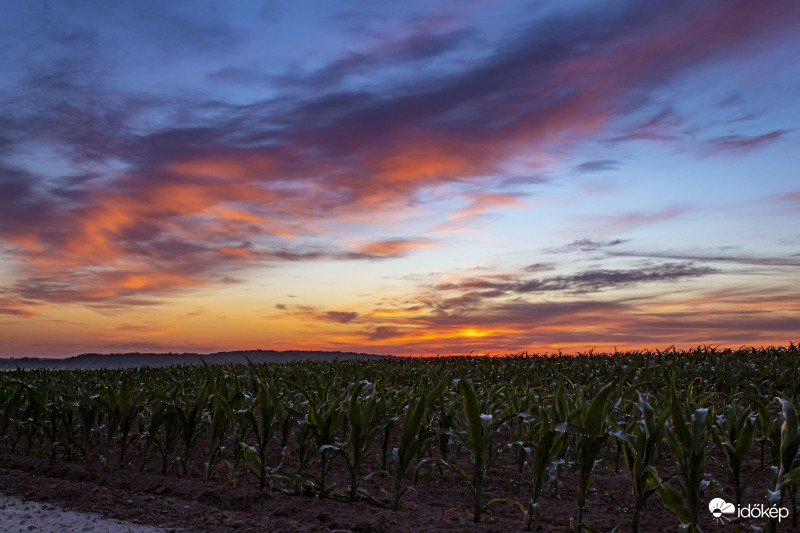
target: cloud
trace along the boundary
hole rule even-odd
[[[339,323],[344,324],[350,323],[358,317],[358,313],[354,312],[330,311],[325,314],[328,320]]]
[[[572,351],[593,346],[606,350],[664,346],[689,347],[708,343],[735,347],[743,343],[773,342],[783,334],[789,340],[797,325],[796,295],[779,284],[774,287],[713,289],[685,293],[684,298],[675,298],[676,292],[655,291],[630,297],[608,292],[603,298],[580,292],[549,293],[543,299],[541,292],[516,293],[514,289],[528,290],[523,280],[507,279],[509,286],[493,293],[488,292],[495,285],[504,281],[496,276],[485,280],[471,279],[442,288],[441,282],[436,289],[420,287],[419,296],[396,304],[395,312],[386,307],[363,318],[359,325],[368,326],[336,337],[335,342],[353,345],[367,341],[371,347],[382,346],[396,353],[465,353],[486,350],[496,353],[515,353],[525,349],[538,352],[560,349]],[[575,274],[573,281],[579,284],[621,286],[627,283],[654,283],[715,273],[701,269],[693,273],[691,265],[666,265],[663,269],[645,268],[639,275],[629,271],[589,271]],[[412,301],[417,302],[414,312],[408,312]]]
[[[451,222],[463,222],[468,220],[486,215],[490,211],[500,208],[518,208],[527,206],[528,204],[517,196],[508,194],[488,193],[474,193],[462,195],[470,201],[466,206],[450,213]]]
[[[679,116],[673,109],[667,108],[660,111],[645,121],[629,128],[623,134],[612,137],[609,142],[613,144],[628,141],[636,141],[643,140],[659,142],[671,142],[675,140],[679,137],[679,128],[684,125],[684,119]]]
[[[714,153],[723,152],[745,153],[776,142],[785,138],[786,134],[790,133],[790,130],[776,130],[765,134],[752,136],[738,135],[729,135],[708,140],[709,149]]]
[[[698,267],[688,264],[645,265],[637,269],[621,270],[590,270],[569,275],[534,278],[516,277],[512,275],[494,275],[439,282],[432,286],[420,287],[420,293],[415,297],[397,302],[394,306],[384,306],[362,317],[360,323],[370,326],[359,333],[371,341],[395,341],[412,345],[426,342],[441,342],[445,339],[493,337],[493,341],[507,342],[511,339],[525,337],[524,330],[556,326],[563,323],[565,328],[580,320],[608,321],[611,316],[622,316],[631,307],[631,303],[621,298],[600,300],[587,299],[587,295],[611,289],[643,284],[653,284],[670,282],[710,275],[719,271],[708,267]],[[557,298],[562,301],[541,301],[542,297]]]
[[[552,263],[546,263],[538,262],[526,266],[523,270],[526,272],[539,272],[546,271],[554,269],[555,265]]]
[[[158,322],[148,322],[143,323],[131,324],[121,324],[107,327],[99,328],[101,332],[109,332],[110,334],[103,334],[97,338],[104,341],[120,341],[129,340],[135,338],[159,336],[181,330],[176,326]]]
[[[621,161],[609,159],[604,160],[588,161],[580,164],[576,167],[576,171],[581,172],[593,172],[615,170],[620,167]]]
[[[689,209],[684,206],[672,206],[655,212],[641,213],[633,212],[620,215],[609,215],[590,217],[581,217],[586,226],[592,227],[596,234],[616,234],[643,226],[649,225],[676,219],[684,215]]]
[[[329,311],[320,311],[317,307],[304,305],[290,306],[283,304],[278,304],[274,307],[279,310],[284,311],[284,315],[303,321],[322,322],[331,322],[339,324],[348,324],[356,321],[359,317],[359,312],[333,310]]]
[[[800,203],[800,191],[790,191],[792,192],[781,193],[773,195],[767,198],[770,200],[775,201],[783,203],[796,204]]]
[[[31,309],[32,305],[36,305],[31,302],[26,302],[15,297],[6,297],[0,296],[0,315],[8,315],[24,317],[31,317],[40,315],[41,314]]]
[[[373,341],[378,340],[383,340],[392,339],[397,337],[402,334],[399,328],[388,326],[378,326],[373,329],[365,333],[368,339]]]
[[[456,282],[439,283],[435,288],[440,291],[460,290],[469,292],[449,301],[456,302],[463,301],[464,296],[487,298],[495,298],[502,295],[511,294],[546,293],[566,292],[573,293],[586,293],[644,283],[673,281],[710,275],[720,272],[716,269],[704,266],[696,266],[688,261],[683,263],[667,263],[655,265],[645,265],[638,268],[621,270],[601,269],[587,270],[573,274],[529,279],[472,278]]]
[[[382,258],[399,257],[405,255],[410,251],[428,248],[434,243],[429,239],[408,239],[399,238],[395,239],[388,239],[353,245],[358,252],[349,255],[355,258]]]
[[[586,252],[599,250],[618,246],[629,241],[629,239],[595,240],[587,238],[583,238],[574,241],[562,247],[552,248],[544,251],[547,253],[563,253],[577,251]]]
[[[405,353],[418,349],[431,353],[468,352],[481,346],[490,346],[495,350],[515,351],[539,342],[573,344],[605,341],[624,330],[630,339],[639,334],[637,327],[632,334],[625,324],[647,322],[648,304],[655,296],[628,297],[608,290],[647,284],[656,285],[717,274],[718,270],[689,263],[644,264],[632,269],[592,269],[571,274],[533,278],[511,274],[496,274],[466,277],[450,275],[431,285],[419,286],[417,294],[363,314],[359,320],[360,329],[336,336],[336,342],[355,344],[366,341]]]
[[[552,152],[566,153],[587,140],[610,135],[620,117],[630,117],[649,105],[648,95],[665,83],[717,59],[733,57],[790,37],[792,2],[776,2],[771,10],[752,2],[725,1],[699,6],[689,2],[634,2],[610,8],[604,4],[580,12],[568,11],[520,23],[499,41],[481,43],[482,52],[466,62],[463,55],[475,49],[479,34],[463,20],[432,17],[413,26],[417,29],[384,36],[359,49],[346,51],[306,72],[271,73],[267,96],[210,96],[204,92],[127,85],[125,54],[102,53],[112,30],[143,34],[141,59],[167,67],[177,60],[208,61],[211,78],[241,85],[266,78],[245,79],[231,59],[246,40],[230,23],[202,10],[178,12],[156,4],[96,11],[90,2],[72,14],[59,7],[42,19],[42,33],[26,50],[32,57],[13,66],[18,88],[0,101],[3,154],[8,156],[0,170],[0,237],[17,262],[16,281],[8,288],[19,297],[46,302],[134,305],[203,286],[230,282],[253,266],[285,261],[381,259],[396,257],[433,244],[422,238],[400,238],[360,244],[354,251],[314,245],[315,239],[337,233],[339,221],[389,211],[397,205],[417,205],[424,192],[444,185],[474,191],[466,206],[450,215],[462,221],[522,203],[496,184],[519,160],[532,161]],[[684,211],[678,208],[663,212],[602,218],[599,226],[609,232],[677,217]],[[719,149],[745,150],[784,137],[785,129],[758,136],[715,139]],[[585,162],[578,170],[611,169],[614,159]],[[48,165],[18,163],[25,160],[48,161]],[[656,131],[655,121],[640,131]]]
[[[661,251],[647,252],[623,252],[611,251],[607,254],[611,256],[628,257],[633,257],[679,261],[684,261],[704,263],[724,263],[744,265],[783,267],[781,266],[795,267],[800,266],[800,261],[791,257],[779,256],[758,256],[746,254],[732,255],[709,254],[678,252]]]

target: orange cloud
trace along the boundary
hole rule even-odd
[[[0,297],[0,315],[7,315],[27,317],[31,317],[41,315],[38,312],[31,310],[32,305],[33,307],[36,303],[23,301],[15,297]]]
[[[449,224],[454,223],[461,223],[474,218],[480,217],[490,212],[504,208],[520,208],[530,205],[516,196],[506,194],[492,193],[477,193],[473,194],[463,195],[470,200],[469,204],[449,214],[451,221]]]
[[[403,146],[380,156],[374,163],[375,170],[374,177],[387,184],[414,184],[472,176],[476,173],[478,167],[468,150],[449,150],[427,144]]]
[[[380,241],[354,245],[355,249],[364,254],[375,257],[390,257],[402,255],[410,251],[428,248],[434,243],[427,239],[388,239]]]
[[[220,156],[211,158],[203,157],[171,164],[168,168],[177,175],[193,178],[217,178],[240,179],[244,178],[255,179],[268,176],[275,170],[275,162],[270,158],[260,154],[240,154],[240,157]]]
[[[119,334],[113,335],[101,335],[97,338],[102,341],[125,342],[130,342],[136,339],[162,336],[179,331],[182,329],[176,326],[154,323],[145,323],[143,324],[122,324],[114,326],[99,328],[100,331],[115,332]]]

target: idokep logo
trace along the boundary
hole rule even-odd
[[[759,504],[743,505],[738,510],[734,504],[727,502],[721,498],[714,498],[709,503],[709,510],[712,514],[716,522],[721,523],[728,522],[737,517],[744,519],[752,518],[756,519],[763,518],[777,518],[779,523],[785,518],[789,517],[789,509],[781,507]]]
[[[715,521],[722,523],[727,520],[728,522],[732,519],[725,515],[735,515],[736,511],[735,505],[727,502],[721,498],[714,498],[709,503],[709,509],[713,516]]]

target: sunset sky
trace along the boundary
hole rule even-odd
[[[751,1],[349,1],[107,2],[0,2],[0,356],[69,356],[85,352],[321,349],[393,354],[549,352],[698,346],[783,345],[800,340],[800,3],[793,0]]]

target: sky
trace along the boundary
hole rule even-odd
[[[426,1],[32,1],[0,0],[0,357],[63,357],[88,352],[321,349],[403,355],[535,352],[784,345],[800,340],[800,4],[793,0]]]

